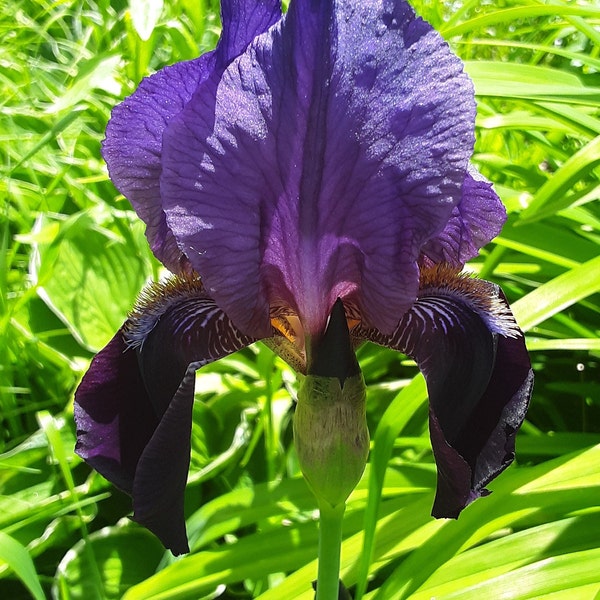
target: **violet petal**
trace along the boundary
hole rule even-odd
[[[211,73],[218,73],[236,56],[243,50],[252,39],[276,22],[280,16],[280,3],[275,0],[222,0],[223,31],[217,49],[194,60],[180,63],[165,68],[142,81],[136,91],[123,102],[114,108],[106,130],[106,138],[103,144],[103,153],[112,181],[122,194],[126,196],[147,227],[146,232],[151,248],[157,258],[172,272],[177,273],[189,270],[189,264],[179,248],[163,212],[159,185],[162,155],[162,136],[170,120],[182,110],[194,92]]]
[[[295,0],[280,24],[256,39],[219,77],[211,77],[165,130],[161,187],[168,223],[212,295],[242,331],[259,336],[269,335],[269,305],[285,303],[298,313],[308,333],[322,332],[336,298],[349,299],[358,306],[366,322],[389,334],[414,300],[418,285],[417,261],[423,243],[441,231],[461,197],[464,178],[473,145],[474,102],[472,84],[442,38],[404,2],[314,2]]]
[[[94,358],[76,393],[74,410],[77,429],[77,453],[116,486],[133,496],[134,519],[155,533],[167,548],[178,554],[187,552],[183,499],[190,457],[190,441],[195,369],[246,346],[255,340],[239,333],[228,318],[199,287],[200,283],[176,280],[163,286],[156,286],[144,295],[138,308],[109,344]]]
[[[131,494],[137,465],[140,455],[158,423],[158,418],[151,404],[138,368],[138,361],[135,351],[128,351],[122,327],[109,343],[94,357],[75,394],[74,414],[77,432],[76,453],[118,488]]]
[[[477,255],[480,249],[498,235],[506,218],[506,210],[494,190],[491,183],[484,178],[474,167],[470,166],[464,181],[462,195],[460,202],[453,210],[449,221],[443,231],[426,243],[422,250],[423,257],[431,264],[444,262],[456,266],[461,266],[466,262]]]
[[[488,493],[484,487],[513,461],[516,433],[524,419],[532,389],[533,376],[524,340],[514,321],[502,292],[492,283],[458,277],[455,284],[446,279],[437,289],[433,285],[422,291],[412,310],[405,314],[394,334],[386,336],[374,330],[354,329],[353,335],[404,352],[415,359],[426,379],[430,403],[430,434],[438,471],[438,487],[432,514],[436,517],[456,518],[462,509],[476,498]]]

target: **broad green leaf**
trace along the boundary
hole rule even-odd
[[[409,598],[449,561],[461,553],[484,542],[489,537],[508,528],[536,526],[566,517],[576,511],[597,510],[597,495],[600,490],[600,445],[566,457],[562,457],[530,468],[509,468],[490,487],[493,493],[489,496],[478,500],[465,509],[457,521],[447,521],[403,561],[374,596],[378,600],[392,600]]]
[[[514,568],[508,573],[486,579],[477,583],[443,595],[446,600],[479,600],[483,598],[499,597],[507,599],[546,598],[551,594],[571,590],[571,598],[584,598],[577,594],[577,589],[590,586],[597,593],[600,589],[600,576],[597,569],[600,564],[600,549],[588,549],[588,550],[550,557],[520,568]],[[432,598],[431,593],[422,596],[414,595],[410,597],[416,599]],[[587,598],[595,598],[588,594]],[[435,593],[436,589],[429,591]]]
[[[105,345],[118,330],[130,310],[150,271],[150,265],[138,225],[129,230],[130,223],[126,221],[125,227],[119,226],[117,221],[105,215],[99,223],[94,219],[100,216],[85,212],[73,216],[59,224],[58,233],[51,243],[36,243],[36,259],[32,264],[32,275],[38,286],[38,294],[65,324],[74,336],[85,348],[95,351]],[[42,231],[48,223],[52,228],[57,224],[48,218],[38,219],[36,232]]]
[[[147,578],[153,573],[165,550],[159,541],[148,531],[129,522],[125,522],[116,526],[104,528],[77,543],[64,557],[57,568],[53,590],[57,598],[59,589],[68,588],[69,600],[101,600],[120,599],[125,591],[134,584]]]
[[[544,593],[550,593],[593,583],[600,589],[600,572],[590,567],[600,556],[595,548],[597,541],[596,533],[600,524],[600,512],[589,514],[548,523],[494,540],[456,556],[441,567],[420,590],[411,596],[411,600],[425,600],[433,597],[454,598],[473,598],[491,597],[497,593],[504,598],[525,598]]]
[[[45,596],[42,588],[32,560],[25,547],[24,547],[10,536],[0,531],[0,562],[7,563],[27,588],[36,600],[45,600]]]

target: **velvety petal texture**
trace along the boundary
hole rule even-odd
[[[458,275],[450,268],[436,267],[423,273],[418,300],[403,318],[395,333],[388,337],[376,331],[353,330],[354,335],[403,352],[414,358],[426,378],[430,403],[430,434],[438,471],[438,486],[433,512],[433,516],[456,518],[462,509],[476,498],[487,493],[485,486],[513,461],[515,436],[524,419],[532,389],[533,376],[524,340],[498,287],[491,283]]]
[[[458,60],[431,26],[415,16],[408,3],[377,0],[326,2],[295,0],[279,24],[257,38],[219,76],[211,75],[163,132],[161,194],[168,225],[216,301],[242,331],[259,337],[268,334],[270,305],[286,304],[298,313],[309,335],[322,330],[337,298],[351,299],[368,324],[390,334],[416,297],[418,285],[417,262],[424,244],[443,230],[463,195],[463,186],[472,150],[475,108],[472,85]]]
[[[121,193],[126,196],[147,226],[146,233],[152,250],[157,258],[173,273],[189,270],[189,265],[165,219],[159,182],[162,166],[162,136],[170,120],[182,110],[194,93],[210,75],[220,73],[233,58],[239,55],[255,36],[263,32],[281,17],[280,4],[277,0],[223,0],[221,4],[223,30],[217,49],[194,60],[170,66],[143,80],[135,92],[113,110],[106,132],[106,138],[103,144],[103,154],[112,180]]]
[[[176,279],[164,285],[155,286],[146,292],[136,310],[110,343],[94,358],[76,393],[74,411],[77,430],[76,452],[117,487],[133,496],[134,519],[155,533],[174,554],[188,552],[183,502],[190,457],[190,442],[195,371],[202,366],[246,346],[256,340],[240,333],[226,316],[204,292],[198,281]]]

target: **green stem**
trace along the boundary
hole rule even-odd
[[[333,507],[326,501],[320,501],[319,506],[320,517],[319,527],[318,571],[316,600],[338,600],[339,587],[340,557],[342,537],[342,526],[345,507],[345,503],[343,502]]]

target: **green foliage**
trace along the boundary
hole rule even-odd
[[[127,520],[129,501],[75,457],[71,402],[75,386],[93,354],[119,327],[144,282],[161,274],[131,208],[109,182],[99,149],[111,107],[133,90],[142,77],[168,63],[192,58],[215,45],[219,29],[217,0],[134,1],[20,0],[0,3],[0,157],[0,507],[0,596],[10,598],[202,598],[311,598],[316,569],[317,526],[314,499],[301,478],[291,441],[291,417],[296,386],[293,373],[260,344],[203,369],[198,377],[190,475],[186,499],[192,554],[177,560],[163,550],[152,535]],[[600,205],[600,10],[593,1],[540,0],[462,1],[440,3],[414,1],[416,9],[436,26],[465,60],[476,89],[479,107],[475,161],[496,186],[510,214],[505,230],[468,268],[503,287],[524,330],[537,375],[529,417],[517,441],[518,462],[491,485],[494,494],[471,505],[457,521],[434,521],[429,515],[435,484],[435,469],[428,440],[426,390],[413,364],[394,353],[366,345],[358,353],[368,387],[368,420],[373,441],[368,469],[349,501],[343,532],[342,578],[357,598],[595,598],[600,591],[600,554],[598,550],[600,467]]]

